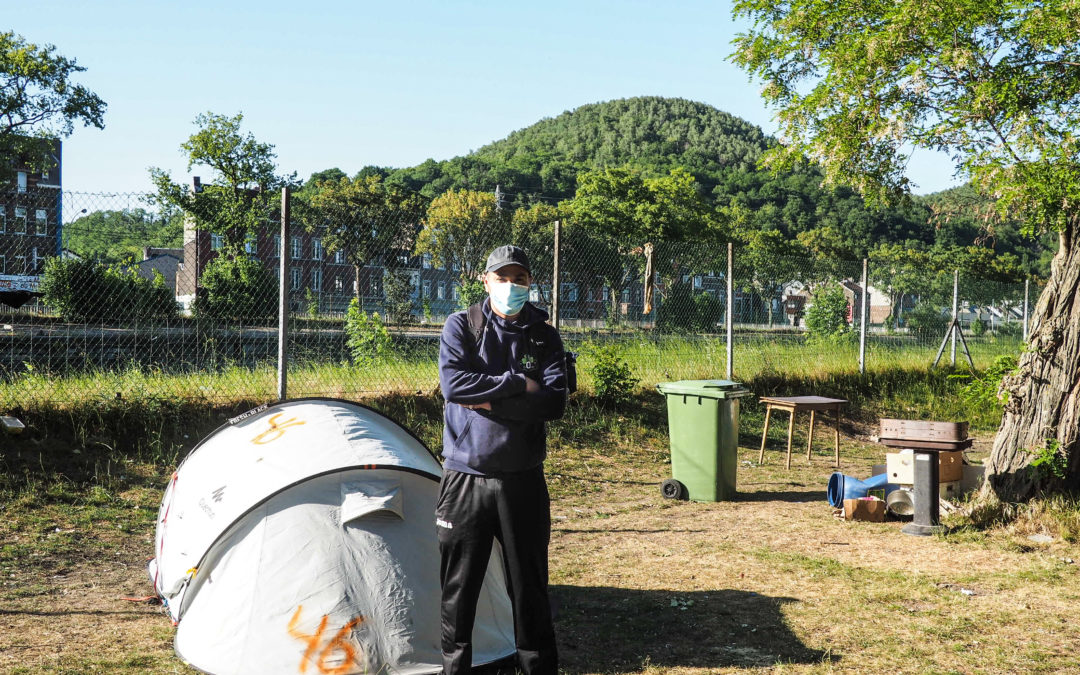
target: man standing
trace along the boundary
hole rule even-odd
[[[444,472],[435,514],[441,555],[443,675],[469,674],[472,664],[472,632],[477,602],[495,538],[500,542],[513,611],[518,664],[526,675],[557,673],[557,653],[547,589],[550,528],[550,502],[542,467],[546,454],[545,422],[562,417],[567,394],[566,366],[562,342],[557,330],[545,322],[548,315],[527,301],[532,278],[528,256],[520,248],[508,245],[497,248],[489,255],[483,281],[488,297],[478,308],[450,315],[442,332],[439,360],[440,384],[446,403],[443,442]]]

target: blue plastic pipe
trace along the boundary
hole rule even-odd
[[[873,476],[864,481],[834,471],[829,480],[827,494],[830,505],[837,508],[842,507],[844,499],[855,499],[867,496],[869,490],[885,487],[888,483],[888,473],[882,473]]]

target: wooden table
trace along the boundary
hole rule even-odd
[[[831,410],[835,411],[835,466],[840,467],[839,454],[839,434],[840,408],[848,403],[848,400],[828,398],[817,396],[795,396],[793,397],[761,397],[760,401],[766,404],[766,416],[759,457],[759,464],[763,463],[768,430],[773,409],[788,411],[790,415],[787,438],[787,458],[786,467],[790,469],[793,434],[793,426],[796,413],[800,411],[809,411],[811,415],[807,447],[807,459],[810,460],[817,411]]]

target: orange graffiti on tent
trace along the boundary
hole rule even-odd
[[[302,606],[299,606],[289,622],[287,629],[290,636],[306,643],[306,648],[300,662],[298,673],[305,674],[309,664],[314,666],[317,672],[324,675],[345,675],[356,672],[357,658],[357,647],[347,640],[353,629],[364,621],[364,616],[357,616],[340,628],[330,641],[323,646],[323,634],[328,624],[328,615],[323,615],[314,634],[308,635],[300,632],[297,626],[302,612]],[[328,665],[327,661],[339,653],[343,657],[337,665]]]
[[[267,444],[280,438],[288,428],[306,424],[304,420],[299,420],[295,417],[279,422],[279,418],[281,418],[284,413],[279,413],[270,417],[268,421],[269,427],[250,441],[255,444]]]

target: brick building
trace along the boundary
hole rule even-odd
[[[54,139],[51,143],[50,154],[53,166],[43,170],[32,170],[24,166],[16,165],[13,179],[0,187],[0,300],[10,305],[19,306],[35,295],[46,258],[60,254],[62,231],[62,142]]]

